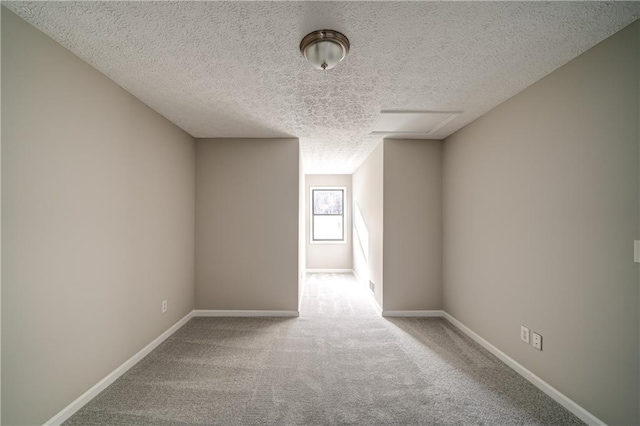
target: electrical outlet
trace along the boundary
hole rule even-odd
[[[162,313],[163,313],[167,312],[168,308],[168,301],[166,300],[165,299],[162,303]]]
[[[542,351],[542,336],[534,332],[532,334],[532,344],[534,348],[539,350]]]
[[[522,341],[528,344],[529,344],[530,340],[530,336],[529,335],[530,331],[527,327],[523,326],[521,326],[520,337]]]

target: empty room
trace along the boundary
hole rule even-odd
[[[1,264],[0,423],[9,425],[640,425],[640,2],[214,1],[2,1],[0,8]]]

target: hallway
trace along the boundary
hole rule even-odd
[[[300,310],[301,317],[340,317],[344,316],[351,317],[367,317],[371,318],[380,317],[379,309],[371,295],[364,287],[359,284],[353,274],[341,273],[308,273],[306,279]]]

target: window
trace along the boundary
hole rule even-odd
[[[345,188],[311,188],[311,242],[322,243],[341,242],[345,242],[345,234],[344,230],[345,216]]]

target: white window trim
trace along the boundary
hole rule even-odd
[[[348,201],[347,186],[310,186],[309,191],[309,244],[338,245],[348,243],[348,235],[349,233],[347,229],[348,209]],[[313,205],[313,190],[343,190],[343,240],[337,241],[315,241],[313,238],[313,226],[314,222]]]

